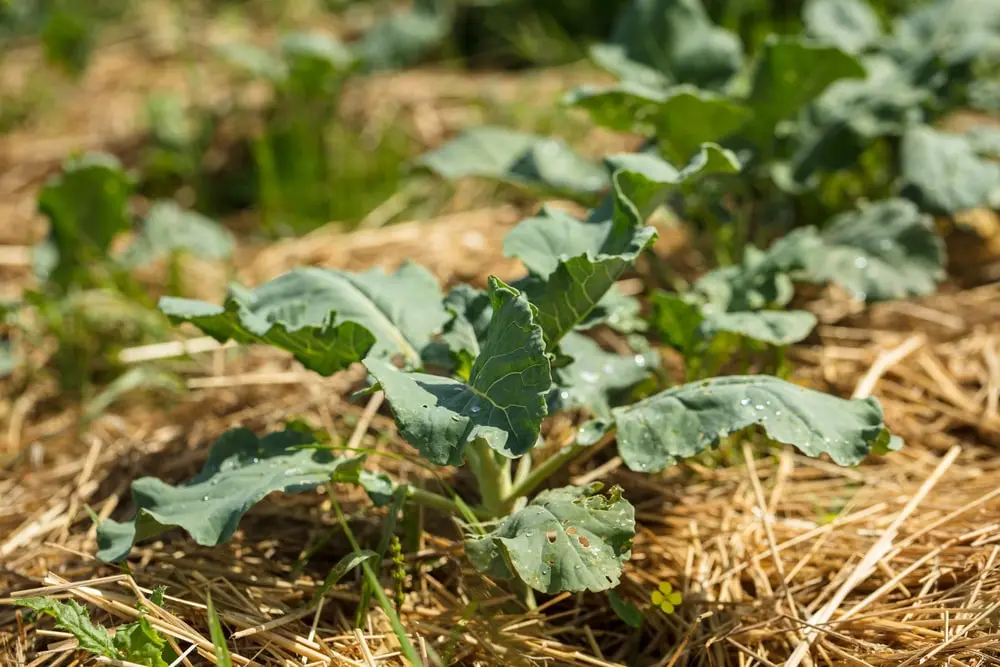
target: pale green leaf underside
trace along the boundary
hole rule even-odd
[[[582,158],[562,140],[496,127],[485,126],[468,130],[447,144],[422,156],[419,162],[448,180],[472,176],[492,178],[523,186],[549,191],[585,194],[598,193],[608,186],[607,175],[601,167]]]
[[[407,373],[377,359],[369,359],[364,362],[385,393],[401,435],[427,459],[439,465],[461,465],[467,444],[481,437],[491,448],[508,457],[520,456],[534,446],[542,419],[546,414],[545,396],[552,384],[550,365],[540,327],[535,320],[534,309],[522,295],[495,278],[490,278],[490,287],[493,315],[479,355],[472,367],[468,384],[448,378],[420,373]]]
[[[807,455],[815,457],[825,453],[838,465],[856,465],[877,445],[887,443],[889,435],[883,421],[882,409],[876,399],[845,400],[768,376],[730,376],[692,383],[669,389],[632,405],[614,409],[619,452],[628,467],[635,471],[654,472],[697,454],[707,448],[716,446],[721,438],[752,425],[759,425],[775,441],[794,446]]]
[[[527,506],[505,517],[494,530],[481,537],[472,537],[466,540],[466,553],[477,568],[491,576],[503,579],[516,577],[536,590],[546,593],[589,591],[598,592],[618,585],[623,565],[631,556],[631,542],[635,531],[634,510],[630,503],[613,492],[609,498],[580,487],[565,487],[542,492]]]
[[[132,482],[132,498],[137,511],[135,516],[127,522],[104,520],[98,528],[99,559],[110,562],[124,558],[134,543],[154,537],[173,527],[183,528],[201,546],[215,546],[231,537],[243,515],[255,504],[272,492],[298,493],[311,490],[331,480],[364,485],[372,476],[361,477],[364,456],[337,459],[328,452],[297,447],[313,442],[311,437],[298,431],[275,432],[258,439],[250,430],[238,428],[223,434],[214,444],[200,473],[182,485],[172,486],[150,476]]]

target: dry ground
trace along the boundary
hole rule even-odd
[[[504,665],[660,665],[990,665],[1000,660],[1000,295],[995,256],[987,252],[976,272],[925,300],[884,304],[863,312],[826,293],[810,304],[823,321],[815,341],[792,351],[803,381],[847,395],[875,395],[883,402],[891,429],[906,439],[906,449],[849,470],[787,452],[733,467],[680,466],[653,477],[628,472],[609,446],[577,461],[564,477],[621,484],[636,507],[639,528],[621,591],[643,608],[656,584],[667,580],[684,593],[684,603],[673,616],[650,612],[641,635],[619,622],[602,595],[559,595],[530,611],[465,563],[456,527],[428,513],[421,549],[409,555],[403,621],[420,648],[429,646],[455,664]],[[202,549],[176,531],[133,550],[128,575],[94,560],[95,537],[87,506],[103,517],[127,511],[129,482],[145,474],[180,481],[198,468],[212,439],[236,424],[263,431],[302,416],[355,445],[386,449],[403,447],[376,398],[356,406],[345,399],[358,373],[318,379],[275,352],[244,349],[195,353],[186,373],[190,394],[169,406],[139,401],[77,429],[78,407],[51,401],[51,388],[40,383],[21,396],[4,394],[0,406],[0,453],[16,457],[0,473],[0,596],[37,588],[91,603],[96,620],[111,626],[134,618],[135,603],[161,583],[168,588],[164,608],[152,608],[152,622],[186,654],[183,665],[214,664],[205,618],[205,594],[211,589],[240,665],[399,664],[393,636],[381,612],[373,611],[363,632],[352,629],[359,582],[350,577],[330,592],[319,607],[305,608],[329,568],[347,550],[324,494],[275,495],[250,512],[230,544]],[[343,235],[326,228],[302,239],[241,251],[238,273],[250,284],[305,263],[358,269],[416,258],[446,281],[516,276],[517,266],[499,256],[500,238],[523,212],[512,204],[484,205],[482,196],[462,190],[454,212],[439,219]],[[41,178],[58,164],[64,144],[47,161],[24,162],[32,137],[25,134],[0,157],[0,203],[21,212],[21,227],[6,227],[0,243],[26,245],[38,235],[28,205]],[[65,634],[29,624],[10,606],[0,606],[0,664],[86,665]],[[357,532],[367,539],[377,534],[379,518],[359,493],[342,489]],[[411,107],[432,129],[453,105],[426,96]],[[107,135],[87,146],[115,150],[136,141],[134,131]],[[547,450],[560,446],[572,425],[556,420],[547,429]],[[27,279],[12,250],[3,275],[11,285]],[[963,267],[984,249],[955,245],[952,259]],[[418,479],[421,469],[394,462],[401,478]],[[323,544],[304,562],[304,549]],[[59,141],[40,132],[36,141]]]

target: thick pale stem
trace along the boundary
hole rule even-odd
[[[498,460],[498,456],[488,445],[485,440],[477,439],[472,443],[468,452],[470,467],[477,480],[482,500],[483,507],[488,515],[492,518],[502,516],[505,508],[505,502],[512,488],[510,468],[510,460],[505,458]]]

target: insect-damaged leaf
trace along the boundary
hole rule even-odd
[[[610,417],[611,401],[614,395],[629,389],[648,377],[657,360],[654,354],[621,355],[603,350],[599,345],[585,335],[571,332],[564,337],[560,344],[560,351],[572,358],[572,363],[553,372],[556,386],[550,397],[550,409],[586,408],[593,416],[606,419]]]
[[[872,301],[930,294],[944,277],[945,248],[942,240],[936,235],[932,219],[922,214],[912,202],[902,199],[890,199],[863,206],[857,210],[843,213],[832,219],[821,232],[811,227],[796,231],[777,242],[770,252],[784,256],[783,264],[793,271],[793,279],[811,282],[835,282],[847,289],[857,298]]]
[[[566,97],[566,103],[586,109],[595,122],[619,131],[632,132],[644,135],[653,134],[668,155],[675,159],[689,160],[703,143],[722,140],[740,128],[752,115],[748,109],[722,95],[683,85],[663,90],[631,82],[622,82],[611,86],[580,88]]]
[[[365,364],[384,392],[402,436],[426,458],[439,465],[461,465],[466,445],[477,438],[483,438],[490,447],[508,457],[520,456],[534,446],[542,419],[546,414],[545,396],[552,385],[550,362],[546,355],[541,326],[536,321],[535,308],[517,291],[491,276],[489,288],[493,314],[481,351],[472,367],[468,384],[448,378],[420,373],[406,373],[383,361],[368,358]]]
[[[541,492],[529,505],[504,518],[494,530],[480,537],[471,537],[466,540],[466,552],[473,564],[489,576],[504,579],[516,577],[536,590],[546,593],[587,591],[598,592],[612,588],[618,584],[623,565],[631,556],[631,544],[635,531],[634,509],[615,487],[606,497],[588,488],[570,486]]]
[[[627,59],[662,73],[670,80],[679,83],[688,83],[707,88],[721,88],[743,65],[743,48],[737,36],[713,24],[699,0],[634,0],[626,9],[617,22],[610,42],[621,49]],[[618,69],[627,72],[627,68]]]
[[[882,34],[878,16],[865,0],[806,0],[803,9],[803,21],[809,34],[824,42],[837,47],[846,53],[855,54],[859,53],[876,42]]]
[[[393,274],[386,274],[377,268],[361,273],[315,268],[296,269],[255,289],[232,291],[224,307],[186,299],[162,298],[159,307],[175,322],[189,321],[220,342],[231,339],[244,343],[262,342],[290,351],[308,368],[326,376],[364,358],[366,354],[381,358],[400,356],[409,367],[420,367],[420,352],[448,319],[439,286],[433,276],[419,265],[406,263]]]
[[[234,244],[234,238],[222,225],[196,212],[185,210],[169,199],[154,202],[143,221],[140,233],[133,244],[124,253],[121,260],[126,266],[135,266],[175,252],[186,252],[208,259],[225,259],[231,255]]]
[[[255,504],[274,491],[297,493],[311,490],[330,481],[358,484],[379,494],[384,490],[385,478],[362,470],[364,456],[336,458],[326,451],[297,448],[312,443],[312,437],[299,431],[274,432],[259,438],[247,429],[238,428],[225,433],[215,442],[200,473],[183,485],[171,486],[152,476],[132,482],[132,498],[137,510],[133,519],[123,523],[107,519],[98,526],[98,558],[109,563],[125,557],[134,543],[154,537],[173,527],[184,528],[199,545],[214,546],[231,537],[243,515]]]
[[[759,142],[770,141],[778,122],[791,117],[812,101],[837,80],[848,78],[863,78],[867,73],[859,60],[835,47],[814,43],[804,40],[771,36],[765,41],[755,66],[751,91],[747,103],[753,109],[754,117],[748,129],[751,138]]]
[[[13,600],[14,605],[26,607],[53,617],[57,628],[67,631],[78,641],[79,647],[93,654],[114,659],[121,657],[111,635],[106,628],[91,621],[88,610],[74,600],[62,601],[45,597],[27,597]]]
[[[470,176],[477,176],[501,180],[520,186],[549,192],[588,195],[598,193],[608,186],[608,177],[599,165],[587,161],[561,140],[502,128],[486,126],[468,130],[445,145],[420,157],[419,163],[445,178],[452,180]]]
[[[1000,164],[978,157],[974,147],[966,137],[937,131],[925,125],[916,125],[904,132],[901,148],[901,177],[904,184],[903,192],[926,210],[938,214],[952,214],[965,210],[1000,204]]]
[[[79,282],[92,265],[107,259],[111,244],[116,235],[131,228],[131,219],[127,204],[134,188],[134,181],[123,169],[115,156],[100,153],[92,153],[69,159],[63,164],[61,171],[48,180],[39,195],[38,204],[39,210],[49,221],[49,236],[39,248],[46,260],[35,263],[42,277],[63,287]]]
[[[648,472],[657,471],[718,444],[721,438],[752,425],[760,425],[771,439],[794,446],[807,455],[816,457],[826,452],[839,465],[856,465],[875,447],[888,445],[890,435],[883,422],[882,410],[877,399],[845,400],[768,376],[758,375],[721,377],[674,387],[629,406],[614,409],[619,452],[627,466],[632,470]]]

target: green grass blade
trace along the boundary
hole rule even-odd
[[[207,614],[211,640],[213,645],[218,667],[232,667],[232,662],[221,623],[215,609],[210,592],[207,597]]]

